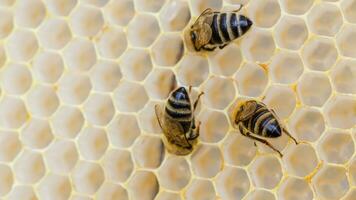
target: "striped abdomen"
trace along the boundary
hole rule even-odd
[[[230,12],[232,13],[214,13],[212,17],[213,17],[212,23],[211,25],[212,33],[212,37],[209,43],[213,45],[221,45],[229,42],[241,36],[248,31],[252,24],[252,21],[246,17],[242,15],[237,15],[236,13]]]

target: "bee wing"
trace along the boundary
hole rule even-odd
[[[168,130],[164,133],[168,141],[179,146],[186,147],[191,147],[190,143],[188,141],[184,132],[184,130],[180,123],[169,118],[164,118],[164,123],[166,127]]]
[[[252,102],[248,102],[245,106],[244,112],[241,114],[240,119],[242,121],[246,120],[247,119],[253,115],[257,108],[257,102],[255,101],[250,101]]]
[[[204,10],[199,16],[194,23],[193,26],[198,22],[200,21],[198,20],[202,19],[200,18],[208,14],[212,14],[213,12],[211,8],[208,8]]]

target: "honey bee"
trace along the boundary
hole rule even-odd
[[[179,87],[171,92],[163,110],[161,108],[159,105],[155,105],[155,113],[159,124],[164,134],[164,143],[168,152],[178,155],[187,155],[193,151],[193,146],[197,143],[197,139],[199,135],[199,131],[200,121],[197,126],[195,121],[194,112],[198,104],[200,97],[205,93],[201,92],[192,106],[189,95],[185,87]],[[189,94],[192,88],[189,87]]]
[[[190,37],[196,51],[200,51],[202,49],[209,51],[213,51],[217,46],[221,49],[228,45],[232,41],[246,33],[249,30],[253,23],[250,19],[243,15],[237,15],[236,13],[242,9],[242,4],[239,9],[231,12],[215,12],[210,8],[206,9],[197,19],[191,27],[190,33]]]
[[[234,127],[239,129],[240,133],[245,136],[249,138],[260,142],[268,146],[275,151],[278,152],[281,157],[283,157],[283,154],[264,139],[260,138],[261,137],[269,138],[273,138],[280,137],[283,132],[289,136],[296,144],[298,144],[297,140],[293,137],[290,134],[279,121],[279,120],[276,114],[273,109],[268,109],[264,103],[254,100],[248,100],[241,103],[235,108],[233,116],[234,117],[233,122]],[[261,136],[256,138],[256,135]]]

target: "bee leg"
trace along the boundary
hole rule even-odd
[[[199,120],[197,127],[196,125],[196,128],[194,124],[194,129],[192,129],[189,138],[188,136],[188,140],[192,140],[196,139],[199,135],[201,122]]]
[[[201,48],[207,51],[213,51],[217,48],[215,47],[211,48],[204,46]]]
[[[159,116],[159,111],[160,113],[159,109],[159,105],[157,103],[155,106],[155,113],[158,123],[162,130],[163,132],[164,129],[162,125],[162,123]]]
[[[243,4],[239,4],[240,6],[237,10],[233,10],[233,12],[238,12],[242,9],[244,5]]]
[[[201,96],[205,93],[203,92],[201,92],[198,96],[195,102],[194,103],[193,108],[193,112],[194,112],[197,106]]]
[[[297,143],[297,141],[283,126],[282,128],[284,133],[288,134],[286,135],[288,136],[294,141],[297,146],[299,143],[298,141]]]
[[[219,49],[221,49],[225,48],[228,44],[223,44],[225,45],[219,46]]]

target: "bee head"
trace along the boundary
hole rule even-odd
[[[190,33],[190,37],[193,45],[196,47],[196,43],[198,36],[196,31],[195,30],[191,30]]]
[[[182,101],[189,101],[189,96],[186,89],[184,88],[186,87],[180,87],[178,88],[171,93],[173,94],[171,94],[173,98],[179,101],[179,100]]]

